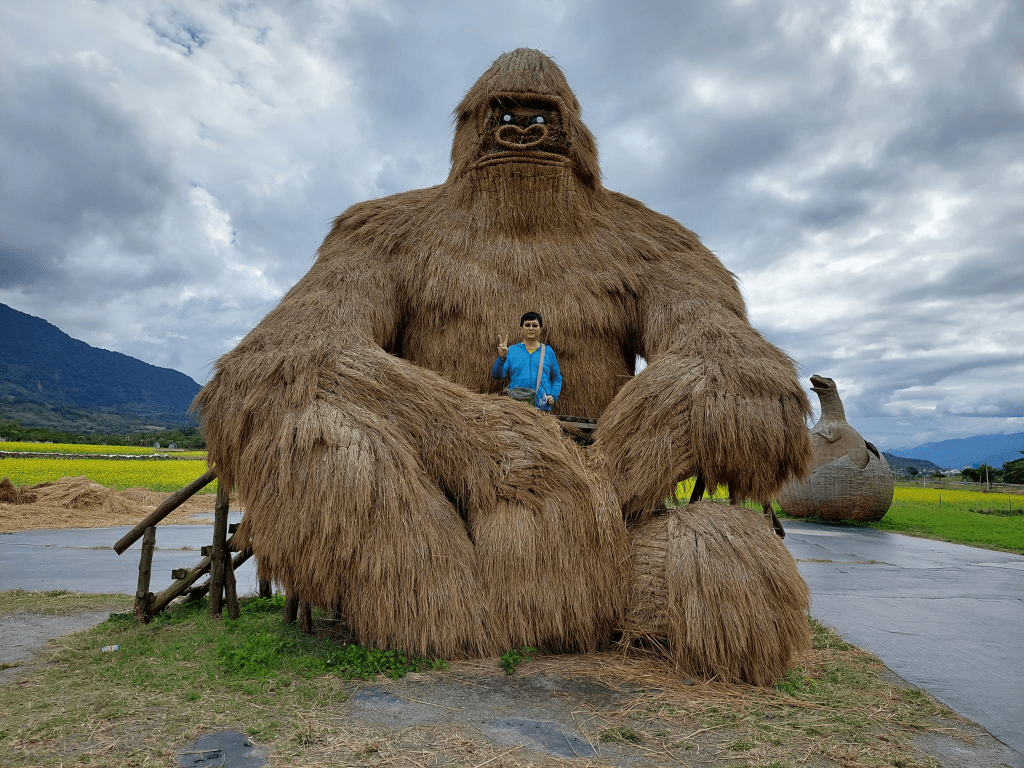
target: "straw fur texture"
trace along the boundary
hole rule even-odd
[[[629,605],[623,626],[622,643],[653,647],[668,656],[681,674],[692,678],[769,685],[782,676],[795,656],[811,648],[811,635],[806,615],[810,607],[810,593],[785,545],[773,532],[769,521],[761,514],[743,508],[703,500],[636,526],[631,531],[633,553]]]
[[[215,375],[196,400],[220,480],[237,486],[247,509],[237,540],[252,548],[263,572],[317,604],[340,606],[362,641],[445,655],[499,653],[521,643],[561,649],[598,648],[623,610],[627,541],[624,518],[641,519],[660,507],[676,480],[698,473],[745,496],[769,499],[788,478],[801,476],[811,453],[804,420],[810,409],[789,359],[750,327],[735,279],[690,231],[638,202],[601,187],[595,140],[581,120],[578,103],[556,64],[537,51],[519,49],[498,58],[457,107],[451,172],[444,184],[355,205],[336,219],[310,271],[236,348],[218,361]],[[544,340],[557,352],[565,383],[555,412],[602,418],[595,448],[587,454],[563,437],[553,419],[495,394],[504,384],[489,377],[499,335],[519,336],[518,318],[529,309],[544,316]],[[637,354],[649,360],[648,370],[633,378]]]

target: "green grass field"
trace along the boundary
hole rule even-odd
[[[873,528],[998,550],[1024,554],[1024,496],[961,490],[896,487],[893,504],[881,521],[871,524]]]
[[[1024,495],[1011,495],[998,491],[988,492],[948,488],[926,488],[908,484],[895,487],[893,503],[883,519],[876,523],[849,523],[845,525],[866,527],[1024,555]],[[690,480],[677,486],[676,498],[684,504],[694,483]],[[726,489],[718,489],[713,497],[724,501],[727,497]],[[781,518],[788,518],[776,503],[775,508]],[[747,504],[753,509],[760,510],[760,505]]]
[[[0,753],[5,767],[36,768],[178,765],[178,750],[199,733],[223,729],[241,730],[267,751],[272,765],[511,765],[509,745],[492,743],[471,726],[433,723],[423,726],[368,724],[338,708],[367,678],[422,706],[433,703],[416,698],[447,687],[501,690],[515,706],[518,690],[498,658],[448,663],[348,643],[340,627],[315,610],[313,637],[282,623],[283,595],[272,599],[242,598],[240,619],[210,619],[206,599],[176,606],[143,625],[124,612],[92,628],[57,639],[0,688]],[[652,674],[649,658],[618,653],[565,656],[527,654],[513,674],[520,679],[540,674],[580,677],[579,669],[600,669],[603,680],[628,686],[613,699],[586,703],[579,727],[589,741],[636,746],[636,757],[659,756],[658,765],[691,765],[678,756],[727,755],[726,764],[781,768],[802,765],[923,766],[913,740],[934,729],[959,737],[958,717],[920,690],[892,685],[879,661],[810,619],[814,647],[774,685],[760,688],[699,682],[680,687],[669,665]],[[128,609],[130,597],[14,592],[0,593],[0,612],[65,613],[77,603],[94,610],[98,599]],[[403,687],[402,678],[415,671],[417,688]],[[515,764],[537,764],[526,757]],[[19,660],[0,667],[22,666]]]

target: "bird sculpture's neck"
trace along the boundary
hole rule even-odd
[[[834,389],[821,389],[815,388],[814,390],[818,396],[821,406],[821,417],[820,421],[841,422],[846,422],[846,417],[844,407],[839,397],[838,392]]]

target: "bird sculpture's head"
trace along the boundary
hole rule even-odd
[[[809,378],[812,384],[812,390],[820,395],[826,392],[832,392],[837,393],[837,388],[833,379],[820,376],[821,375],[813,375]]]
[[[472,169],[500,164],[527,165],[569,165],[579,181],[592,188],[598,187],[600,174],[595,140],[580,118],[580,107],[561,70],[549,57],[536,50],[522,48],[501,55],[472,87],[455,110],[456,130],[452,151],[452,177],[457,178]]]

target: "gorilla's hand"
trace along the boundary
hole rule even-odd
[[[700,474],[710,491],[725,485],[734,499],[769,500],[791,476],[802,476],[811,452],[805,420],[810,408],[790,361],[751,329],[742,342],[711,353],[695,354],[691,344],[668,349],[621,389],[601,418],[596,443],[608,459],[614,484],[628,518],[641,519],[663,506],[678,481]]]

